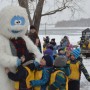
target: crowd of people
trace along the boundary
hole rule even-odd
[[[43,50],[40,49],[41,47],[39,37],[38,37],[36,32],[35,31],[35,27],[33,26],[30,27],[32,33],[30,34],[29,35],[29,36],[34,43],[39,48],[40,52],[44,53],[43,54],[42,58],[39,63],[34,60],[36,58],[32,58],[32,60],[25,60],[27,59],[23,56],[19,59],[22,61],[18,63],[16,73],[13,73],[9,68],[5,68],[5,70],[7,74],[9,79],[13,80],[15,83],[15,89],[18,90],[80,90],[80,83],[81,73],[82,71],[88,81],[90,81],[90,77],[88,72],[85,67],[83,63],[83,58],[82,60],[80,48],[74,48],[72,44],[70,43],[69,38],[68,36],[64,36],[62,40],[60,41],[60,45],[57,45],[57,44],[54,37],[53,39],[52,37],[51,42],[49,36],[47,36],[43,38],[44,42],[43,46]]]

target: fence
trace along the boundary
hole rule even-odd
[[[88,27],[55,27],[55,25],[53,24],[48,24],[44,23],[46,24],[41,24],[39,32],[39,35],[72,35],[70,36],[75,35],[73,36],[77,35],[81,35],[82,31]]]

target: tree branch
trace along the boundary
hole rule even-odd
[[[41,15],[44,16],[54,14],[60,11],[62,11],[67,8],[68,8],[68,6],[64,6],[55,10],[53,10],[44,14]]]

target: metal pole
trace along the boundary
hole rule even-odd
[[[39,1],[36,0],[36,5],[37,7],[37,2]]]
[[[46,35],[46,22],[45,24],[45,37]]]

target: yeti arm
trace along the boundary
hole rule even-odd
[[[27,48],[28,48],[29,52],[30,52],[34,53],[36,57],[36,61],[39,62],[40,62],[40,60],[42,57],[42,55],[38,49],[36,45],[34,45],[34,44],[28,36],[24,36],[23,39],[25,40]]]
[[[7,54],[6,50],[8,47],[8,52],[12,52],[10,50],[10,48],[7,42],[0,38],[0,65],[2,65],[4,67],[12,67],[17,65],[17,57],[13,56],[14,55]]]
[[[17,57],[9,55],[8,55],[5,53],[0,51],[0,65],[2,65],[4,67],[10,67],[17,66]]]
[[[17,57],[11,56],[12,55],[8,55],[5,53],[1,53],[0,51],[0,65],[2,65],[4,67],[10,67],[17,66]]]

